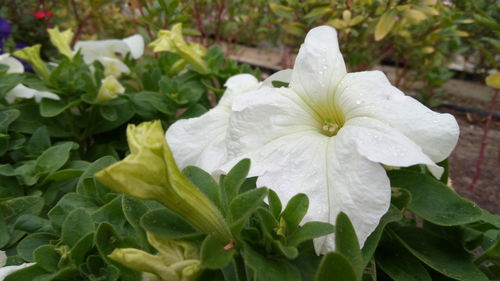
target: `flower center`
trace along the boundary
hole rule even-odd
[[[322,133],[328,136],[332,136],[336,135],[336,134],[340,128],[339,124],[338,124],[333,120],[331,118],[327,118],[323,120]]]

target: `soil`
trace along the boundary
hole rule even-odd
[[[480,177],[476,184],[474,189],[470,191],[470,186],[476,172],[476,164],[478,160],[486,119],[485,117],[474,114],[460,112],[442,108],[437,108],[436,110],[453,114],[456,118],[460,127],[460,137],[457,146],[450,157],[450,174],[453,188],[463,196],[473,200],[481,207],[495,214],[500,215],[500,121],[494,119],[488,133],[487,143],[485,151],[484,158],[480,171]],[[476,99],[470,99],[447,96],[448,102],[487,111],[489,106],[488,102],[480,101]],[[498,102],[494,112],[500,112],[500,107]]]

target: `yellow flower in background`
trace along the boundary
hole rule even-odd
[[[157,254],[153,255],[139,249],[129,248],[115,249],[108,257],[120,263],[138,271],[150,273],[156,275],[152,279],[167,281],[195,281],[201,272],[201,264],[198,250],[196,245],[188,242],[169,239],[165,237],[159,236],[147,232],[147,237],[150,244],[159,251]]]
[[[28,61],[36,72],[43,76],[43,78],[48,79],[50,75],[47,67],[45,63],[41,58],[40,54],[41,44],[37,44],[32,46],[26,47],[20,50],[16,51],[12,54],[20,59],[22,59]]]
[[[57,48],[59,52],[69,58],[73,58],[73,52],[70,45],[73,38],[73,32],[69,29],[62,31],[61,32],[57,26],[51,29],[46,29],[49,34],[50,40],[53,45]]]
[[[101,86],[95,101],[97,103],[103,103],[110,100],[117,98],[119,94],[123,94],[125,91],[125,89],[114,76],[110,75],[105,78],[101,80]]]
[[[178,23],[173,26],[171,30],[159,30],[157,39],[149,44],[148,47],[153,49],[154,52],[170,52],[178,54],[182,59],[186,61],[192,65],[199,71],[203,73],[208,73],[208,68],[206,64],[203,59],[206,53],[206,48],[200,44],[194,43],[188,43],[184,40],[182,30],[182,23]]]
[[[212,202],[182,174],[176,164],[164,137],[164,133],[160,121],[142,123],[138,125],[129,125],[127,129],[127,136],[129,148],[131,153],[123,160],[114,164],[99,172],[95,175],[98,180],[107,186],[117,191],[142,199],[157,201],[184,218],[194,226],[206,233],[211,234],[222,243],[231,243],[232,235],[222,215]]]

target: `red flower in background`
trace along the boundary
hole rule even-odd
[[[52,16],[52,12],[48,11],[40,10],[34,13],[33,14],[34,17],[38,19],[47,19],[51,17]]]

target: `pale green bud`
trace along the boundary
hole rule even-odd
[[[203,58],[206,53],[205,47],[199,44],[193,43],[189,43],[185,42],[182,32],[182,23],[178,23],[173,26],[171,30],[161,30],[159,31],[157,39],[149,44],[148,46],[153,49],[154,52],[163,52],[165,51],[175,53],[195,67],[199,71],[203,73],[208,73],[208,68]]]
[[[158,250],[158,254],[152,255],[141,250],[129,248],[123,249],[115,249],[108,257],[129,267],[136,270],[153,274],[162,281],[194,281],[198,277],[202,270],[198,249],[195,244],[183,241],[174,240],[148,233],[147,234],[149,243]],[[148,278],[153,280],[156,278]]]
[[[32,66],[35,71],[44,77],[44,79],[49,79],[49,72],[47,67],[45,63],[41,58],[40,54],[41,44],[35,44],[37,45],[30,46],[14,52],[13,55],[21,59],[28,61]]]
[[[131,154],[121,161],[116,163],[97,173],[96,178],[110,188],[138,198],[149,200],[156,200],[183,217],[193,225],[207,234],[211,234],[223,243],[231,243],[232,237],[229,228],[220,212],[210,200],[186,178],[182,174],[175,162],[172,154],[166,142],[160,121],[145,122],[137,126],[130,124],[127,129],[128,142]]]
[[[73,38],[73,32],[69,29],[62,31],[61,32],[57,26],[56,27],[51,29],[46,29],[49,34],[50,40],[54,46],[58,49],[59,52],[69,58],[73,58],[73,52],[70,45]]]
[[[101,86],[99,90],[98,94],[94,102],[100,104],[116,98],[119,96],[117,95],[124,93],[125,89],[124,88],[114,76],[111,75],[106,77],[106,78],[101,80]]]

